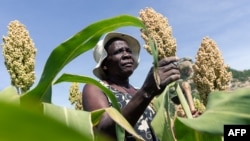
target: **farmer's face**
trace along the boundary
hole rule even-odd
[[[110,45],[107,49],[108,54],[107,58],[105,62],[105,66],[107,67],[107,70],[110,76],[112,74],[120,75],[128,77],[129,76],[133,73],[135,66],[134,59],[131,48],[130,48],[126,42],[127,41],[119,40],[115,40],[114,42],[110,44]]]

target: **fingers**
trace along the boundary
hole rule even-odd
[[[179,58],[175,56],[170,57],[166,58],[165,58],[161,60],[160,59],[158,66],[160,70],[161,68],[164,72],[169,71],[173,69],[178,69],[179,71],[179,68],[177,64],[177,61],[179,61]]]
[[[172,57],[170,57],[162,59],[159,63],[158,74],[160,77],[162,86],[163,85],[167,85],[172,82],[177,80],[180,79],[180,73],[179,68],[176,64],[176,63],[179,59],[178,57],[174,56]]]
[[[162,68],[164,72],[176,70],[178,70],[179,73],[179,69],[177,65],[173,63],[171,63],[169,64],[158,68]]]
[[[176,56],[171,56],[173,57],[168,57],[163,59],[159,61],[158,65],[159,67],[167,65],[171,63],[175,63],[180,59]]]
[[[162,84],[164,85],[168,85],[168,84],[177,80],[180,79],[180,74],[178,70],[172,70],[170,71],[163,73],[165,74],[160,75],[162,79]]]
[[[161,94],[161,93],[167,85],[179,79],[180,79],[180,72],[178,67],[176,64],[177,61],[179,61],[179,58],[175,56],[171,56],[173,57],[168,57],[163,59],[158,62],[158,67],[157,72],[160,80],[160,84],[161,89],[157,89],[159,88],[157,87],[154,79],[153,68],[153,66],[149,72],[147,77],[143,85],[143,89],[146,91],[151,91],[152,96],[153,95],[157,95]]]

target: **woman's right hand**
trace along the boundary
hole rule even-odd
[[[175,64],[177,64],[178,58],[175,56],[171,57],[164,58],[158,62],[158,67],[157,74],[159,77],[159,86],[160,88],[157,87],[157,84],[154,77],[154,72],[153,66],[150,70],[143,84],[142,89],[144,91],[149,95],[151,96],[155,96],[161,94],[167,85],[179,79],[180,78],[180,74],[179,67]]]

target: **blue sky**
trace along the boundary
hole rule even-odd
[[[182,57],[191,57],[195,62],[195,57],[203,37],[208,36],[216,42],[221,52],[226,64],[235,69],[239,70],[250,69],[250,64],[246,62],[250,60],[250,9],[250,1],[248,0],[192,0],[187,1],[175,0],[149,0],[145,1],[123,0],[73,0],[45,0],[41,1],[19,0],[4,0],[0,6],[0,33],[1,37],[7,35],[7,27],[10,21],[17,20],[24,24],[29,31],[30,35],[33,40],[38,51],[36,57],[36,65],[35,69],[36,75],[36,81],[34,87],[39,80],[45,63],[52,50],[61,43],[88,25],[99,20],[112,17],[123,14],[128,14],[134,16],[139,16],[139,11],[148,7],[152,8],[163,15],[168,18],[170,26],[172,26],[173,34],[177,41],[177,56]],[[96,63],[93,61],[92,50],[74,60],[61,71],[58,77],[63,73],[69,73],[88,76],[95,78],[92,71]],[[137,87],[141,86],[152,62],[151,56],[142,48],[141,51],[141,61],[139,66],[133,75],[130,80],[131,84]],[[54,104],[62,106],[71,107],[68,98],[70,83],[61,83],[53,86],[53,91],[52,100]],[[10,86],[10,78],[5,66],[3,56],[0,56],[0,91],[9,86]],[[142,46],[144,45],[139,29],[134,27],[127,27],[116,30],[130,34],[138,38]],[[79,85],[82,89],[83,84]]]

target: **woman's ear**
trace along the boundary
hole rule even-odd
[[[106,58],[105,58],[102,63],[101,66],[101,68],[105,71],[108,69],[107,64],[106,62],[108,62],[106,60],[108,59]]]
[[[102,67],[105,72],[107,69],[108,69],[106,65],[104,64]]]

